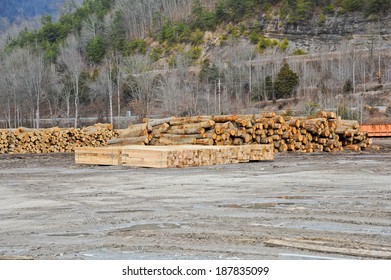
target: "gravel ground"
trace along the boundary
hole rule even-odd
[[[374,142],[383,149],[358,152],[300,154],[278,154],[273,162],[261,162],[180,169],[156,169],[109,166],[81,166],[74,164],[74,154],[20,155],[0,155],[0,259],[21,258],[44,259],[287,259],[308,256],[312,258],[378,258],[378,253],[372,256],[311,249],[301,249],[297,246],[270,246],[270,239],[311,241],[329,245],[334,248],[363,249],[384,253],[389,256],[391,249],[391,139],[379,139]]]

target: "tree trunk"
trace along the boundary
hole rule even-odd
[[[121,74],[117,73],[117,116],[120,117],[121,108],[120,99],[120,75]]]
[[[79,103],[79,80],[77,77],[75,80],[75,90],[75,114],[74,127],[77,128],[78,123],[78,119]]]
[[[110,118],[110,122],[113,126],[113,91],[111,83],[109,85],[109,102]]]
[[[36,128],[39,129],[40,127],[40,95],[38,92],[37,96],[36,111]]]

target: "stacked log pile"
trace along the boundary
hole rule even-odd
[[[109,124],[96,124],[96,125],[80,129],[72,128],[63,128],[55,127],[47,129],[34,129],[20,128],[9,130],[0,130],[0,154],[9,153],[7,154],[20,153],[42,153],[65,152],[70,152],[74,151],[75,147],[81,147],[86,146],[95,147],[107,145],[107,141],[117,136],[117,132],[113,130],[112,126]]]
[[[271,112],[261,114],[206,116],[184,117],[171,117],[163,119],[145,119],[143,123],[132,125],[125,129],[115,131],[110,124],[99,124],[81,129],[56,127],[47,129],[36,130],[24,128],[9,130],[0,130],[0,154],[7,153],[35,153],[72,152],[77,147],[98,147],[108,144],[113,147],[131,145],[197,145],[216,146],[259,144],[271,144],[274,148],[274,152],[298,151],[303,152],[323,152],[340,151],[344,149],[359,151],[371,145],[371,141],[366,132],[362,131],[357,121],[340,119],[332,112],[321,112],[308,118],[298,117],[290,117],[278,115]]]
[[[158,120],[144,119],[143,123],[134,125],[121,131],[118,138],[107,141],[111,145],[128,145],[132,144],[151,145],[187,145],[191,144],[202,145],[217,145],[221,146],[228,145],[272,144],[275,152],[297,151],[302,152],[322,152],[341,151],[345,149],[349,149],[358,151],[367,147],[371,144],[371,139],[361,129],[357,121],[349,120],[341,120],[334,112],[321,112],[307,118],[299,117],[292,117],[277,115],[273,112],[261,114],[208,116],[185,117],[179,118],[172,117]]]

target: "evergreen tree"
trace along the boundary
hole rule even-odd
[[[389,0],[368,0],[370,1],[366,1],[367,8],[366,11],[367,14],[374,14],[379,15],[377,14],[387,13],[387,11],[390,11],[391,7],[391,1]]]
[[[96,63],[100,63],[102,60],[105,54],[106,50],[106,44],[102,36],[98,35],[99,36],[94,37],[88,44],[86,48],[87,58],[88,56],[89,61]]]
[[[286,98],[290,97],[292,93],[293,93],[299,82],[299,78],[297,74],[291,70],[289,64],[285,61],[282,66],[275,80],[274,85],[275,95],[277,99],[282,98]]]
[[[270,97],[274,98],[273,91],[274,93],[273,81],[272,76],[269,75],[265,77],[265,86],[264,91],[265,89],[265,95],[268,97],[264,99],[269,99]]]
[[[201,68],[201,69],[199,77],[200,81],[204,83],[209,83],[213,82],[217,80],[219,75],[218,74],[218,68],[213,64],[211,65],[209,60],[207,59],[202,63]]]
[[[343,86],[343,93],[348,94],[348,93],[352,93],[354,89],[353,90],[353,85],[351,80],[349,79],[347,80],[346,81]]]
[[[117,11],[114,16],[114,18],[111,24],[110,29],[110,37],[112,48],[122,53],[126,53],[126,32],[125,21],[123,12],[119,11]]]

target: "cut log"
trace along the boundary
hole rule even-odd
[[[349,127],[353,129],[355,129],[359,128],[359,124],[358,121],[354,120],[339,120],[337,123],[338,126],[345,126]]]
[[[336,119],[337,117],[336,113],[334,112],[328,112],[325,114],[327,114],[326,118],[327,116],[327,119],[331,120],[329,119]]]
[[[171,126],[171,129],[185,129],[183,130],[189,129],[206,128],[210,128],[214,126],[215,122],[212,120],[207,120],[207,121],[196,123],[192,123],[175,126]]]
[[[164,133],[166,134],[162,134],[161,137],[168,138],[170,138],[174,140],[179,139],[188,138],[197,139],[201,139],[205,138],[205,134],[191,134],[190,136],[188,135],[178,134],[174,134]]]
[[[177,119],[175,118],[177,117],[171,116],[173,117],[169,117],[161,119],[143,119],[144,124],[145,123],[149,123],[152,127],[155,127],[161,125],[165,123],[169,123]]]
[[[112,139],[107,141],[109,145],[122,145],[120,146],[127,145],[136,145],[147,144],[149,143],[149,139],[148,136],[142,136],[138,137],[134,137],[120,138]]]
[[[205,138],[206,139],[196,139],[195,142],[196,145],[213,145],[214,143],[213,139],[209,139]]]
[[[263,115],[264,118],[272,118],[276,116],[276,113],[274,112],[265,112]]]
[[[212,119],[212,117],[210,116],[195,116],[191,117],[187,117],[177,118],[170,121],[169,120],[170,125],[175,126],[194,123],[204,122]]]
[[[170,127],[171,126],[167,123],[163,123],[163,124],[153,127],[151,134],[154,136],[152,137],[160,137],[161,134],[167,132]]]
[[[127,128],[128,129],[121,130],[118,137],[120,138],[131,137],[143,136],[148,135],[148,133],[152,131],[152,126],[149,124],[151,123],[141,123],[143,124],[139,124],[133,125]]]
[[[212,119],[214,121],[217,123],[231,122],[235,122],[237,119],[237,115],[221,115],[219,116],[213,116]]]
[[[201,127],[197,127],[187,128],[186,129],[182,128],[177,128],[174,126],[173,126],[167,131],[171,134],[204,134],[205,132],[205,128]]]
[[[237,131],[237,127],[231,122],[227,122],[223,123],[216,123],[214,129],[216,133],[217,134],[230,133],[231,136],[233,136],[235,135]]]

